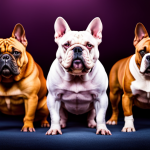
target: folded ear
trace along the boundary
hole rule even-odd
[[[135,28],[135,39],[134,37],[133,45],[135,46],[144,38],[145,38],[149,37],[148,33],[146,29],[142,23],[137,23],[136,27]]]
[[[66,21],[61,17],[58,17],[56,20],[54,25],[55,33],[54,38],[55,36],[55,42],[58,43],[61,38],[62,36],[63,38],[63,36],[66,32],[70,31],[70,28]]]
[[[20,42],[26,47],[27,45],[27,41],[24,28],[21,24],[16,24],[12,33],[12,37],[15,38]]]
[[[87,31],[91,33],[93,37],[97,40],[97,41],[99,45],[102,41],[102,27],[103,29],[102,23],[99,17],[97,17],[93,19],[88,26],[86,30]]]

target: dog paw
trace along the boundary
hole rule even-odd
[[[97,129],[96,134],[107,135],[112,135],[110,131],[107,129]]]
[[[61,129],[49,129],[46,133],[46,135],[53,135],[62,134]]]
[[[35,132],[35,131],[34,127],[27,127],[23,126],[21,130],[23,132]]]
[[[117,125],[117,121],[115,120],[110,119],[110,120],[107,121],[106,124],[113,125]]]
[[[50,125],[48,121],[46,120],[45,120],[41,122],[41,127],[50,127]]]
[[[135,132],[136,131],[134,127],[123,127],[122,132]]]
[[[65,128],[66,126],[66,120],[61,119],[60,122],[60,124],[61,128]]]
[[[88,126],[89,128],[93,128],[96,127],[96,124],[95,120],[88,120]]]

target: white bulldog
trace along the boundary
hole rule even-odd
[[[96,134],[111,135],[111,132],[107,128],[105,122],[105,115],[108,104],[108,98],[106,92],[108,85],[108,78],[104,68],[98,59],[99,55],[98,45],[102,42],[102,24],[100,19],[98,18],[93,19],[85,31],[71,31],[66,21],[63,18],[59,17],[56,20],[54,27],[55,29],[55,41],[58,45],[58,49],[56,54],[56,58],[52,64],[47,79],[47,86],[49,93],[48,92],[47,102],[50,113],[51,119],[51,126],[45,135],[56,135],[57,133],[62,134],[61,129],[62,128],[66,127],[67,115],[67,111],[77,115],[89,112],[87,120],[88,124],[88,127],[94,128],[95,126],[97,129]],[[94,119],[96,116],[97,125]]]

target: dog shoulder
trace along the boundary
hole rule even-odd
[[[25,71],[24,76],[19,82],[21,89],[34,89],[38,91],[39,90],[41,85],[40,78],[40,73],[42,72],[43,74],[42,70],[38,64],[37,65],[33,58],[30,54],[31,53],[26,52],[28,59],[28,63]]]
[[[98,60],[97,60],[94,67],[93,68],[92,73],[91,71],[92,75],[92,83],[96,85],[101,88],[102,88],[106,90],[108,86],[108,77],[104,67],[100,61]]]
[[[47,83],[47,88],[50,89],[48,88],[53,87],[57,85],[58,85],[63,82],[63,77],[65,76],[65,72],[61,66],[60,65],[57,59],[55,59],[52,64],[49,71],[47,78],[46,85]]]
[[[131,84],[135,79],[131,73],[130,70],[130,61],[132,57],[129,57],[128,61],[127,62],[125,67],[125,71],[123,79],[123,89],[125,93],[130,93],[128,94],[132,93],[131,88]]]

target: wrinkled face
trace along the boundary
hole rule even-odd
[[[83,75],[89,72],[93,67],[95,63],[99,57],[98,45],[101,41],[101,35],[102,25],[100,21],[100,19],[96,18],[96,20],[90,24],[86,31],[71,31],[67,23],[62,18],[58,18],[55,23],[55,41],[57,42],[58,46],[58,48],[56,56],[63,68],[68,72],[73,75]],[[64,23],[63,25],[61,24]],[[94,25],[94,30],[93,28]],[[64,32],[65,30],[65,34]],[[92,35],[91,33],[92,31]]]
[[[5,39],[0,39],[0,79],[1,81],[2,77],[7,79],[13,77],[13,79],[17,81],[21,79],[22,75],[22,73],[21,72],[25,65],[26,63],[27,65],[28,60],[26,55],[26,51],[27,41],[25,36],[25,32],[23,27],[21,24],[17,24],[14,29],[12,33],[12,37]],[[5,82],[7,82],[6,79]],[[8,81],[10,81],[9,79]]]
[[[7,40],[3,40],[3,41],[0,46],[0,74],[4,77],[9,78],[13,75],[17,75],[21,72],[20,71],[17,64],[17,60],[20,59],[21,55],[21,52],[20,51],[15,49],[15,48],[8,44]]]
[[[141,73],[146,76],[150,76],[150,38],[145,38],[147,39],[143,39],[141,42],[141,43],[138,44],[136,51],[136,62],[139,67]]]
[[[139,69],[141,74],[145,76],[145,77],[150,76],[150,39],[146,30],[144,26],[142,25],[144,24],[138,23],[136,26],[135,30],[135,34],[134,45],[136,49],[136,54],[135,61]]]
[[[83,31],[78,32],[76,31],[68,31],[61,40],[59,45],[58,54],[60,50],[64,54],[62,55],[57,54],[57,57],[62,65],[69,73],[74,74],[83,74],[88,72],[94,65],[99,56],[98,46],[97,42],[89,32]]]

